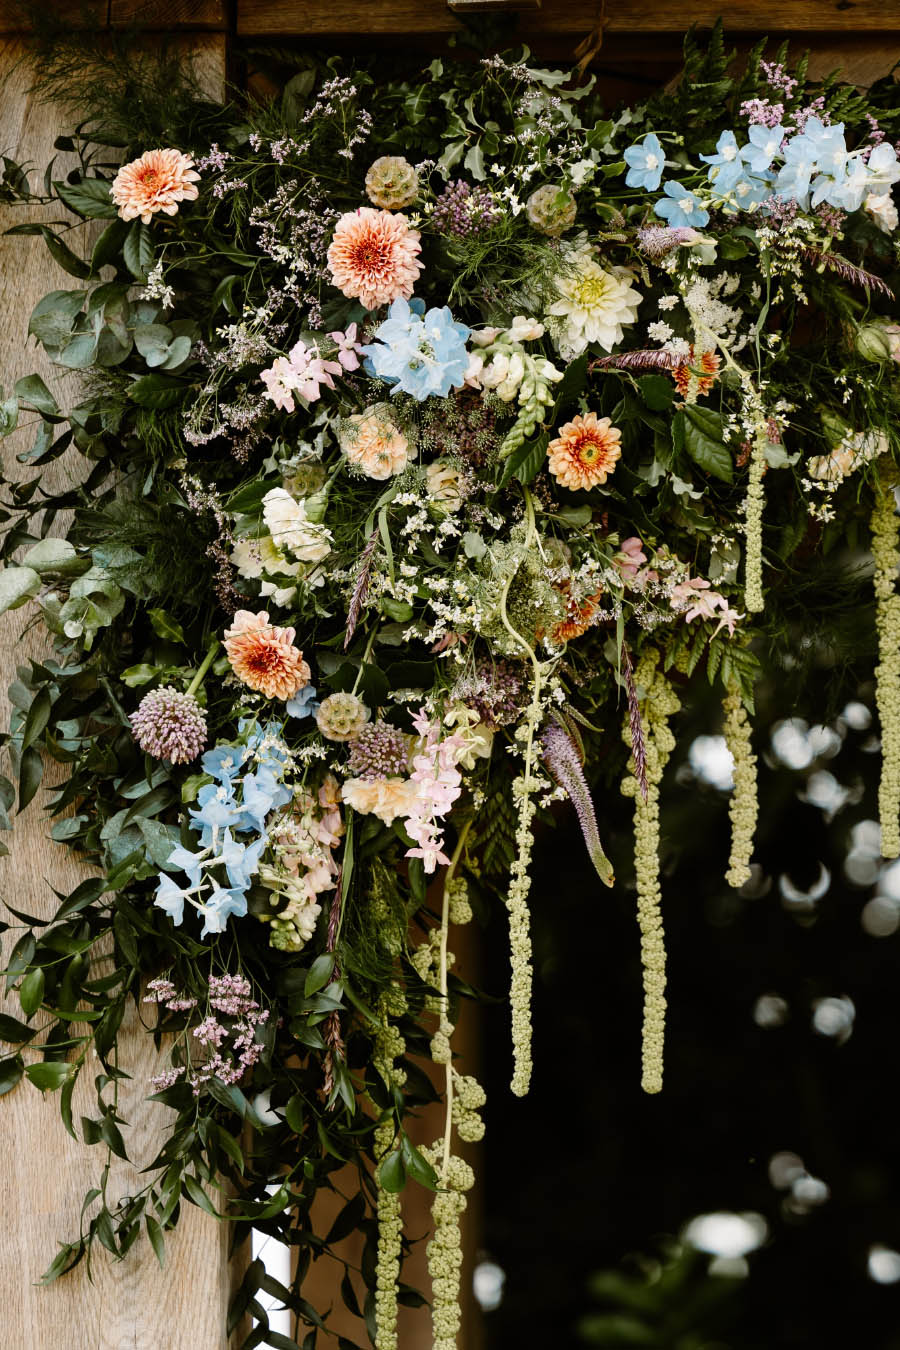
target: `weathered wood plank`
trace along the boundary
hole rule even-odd
[[[688,22],[710,27],[723,12],[729,31],[788,33],[900,31],[900,0],[782,0],[738,0],[725,6],[721,0],[695,0],[688,13],[675,15],[670,7],[634,0],[614,0],[606,6],[606,32],[682,33]],[[420,34],[459,32],[460,20],[443,0],[237,0],[237,30],[240,35],[285,34],[308,36],[373,33]],[[587,33],[599,22],[600,5],[590,0],[544,0],[540,9],[521,13],[515,27],[516,38]]]
[[[148,31],[224,31],[228,26],[226,0],[88,0],[84,6],[71,4],[69,0],[49,0],[48,9],[59,14],[68,24],[100,32],[105,28],[133,26]],[[31,25],[20,0],[0,0],[0,34],[23,33]]]
[[[123,1263],[113,1263],[98,1251],[91,1286],[84,1265],[46,1290],[33,1285],[56,1253],[56,1238],[77,1236],[82,1195],[96,1180],[103,1161],[100,1151],[72,1141],[61,1126],[56,1097],[43,1098],[27,1083],[0,1100],[0,1130],[4,1143],[4,1165],[0,1170],[0,1304],[3,1310],[3,1344],[17,1350],[140,1350],[187,1346],[195,1350],[226,1350],[225,1318],[231,1279],[224,1228],[194,1207],[186,1206],[177,1236],[168,1244],[166,1271],[161,1271],[147,1243],[136,1246]],[[38,239],[0,239],[0,374],[7,389],[17,377],[38,369],[63,402],[76,391],[72,377],[66,382],[26,341],[27,320],[34,303],[51,287],[71,288],[72,279],[59,272]],[[40,795],[16,824],[2,872],[2,891],[27,912],[47,915],[57,904],[50,887],[66,892],[86,873],[65,849],[51,842]],[[117,1163],[110,1185],[115,1200],[139,1188],[138,1170],[159,1148],[170,1110],[144,1101],[149,1076],[159,1068],[153,1043],[132,1011],[121,1033],[122,1065],[133,1077],[123,1085],[120,1113],[132,1124],[126,1138],[135,1164]],[[21,43],[0,41],[0,146],[19,161],[46,162],[54,136],[63,129],[58,114],[29,95],[29,75]],[[30,615],[21,609],[4,619],[0,636],[0,691],[3,696],[17,664],[47,651],[41,628],[25,633]],[[56,490],[85,476],[77,457],[62,457],[45,469],[48,487]],[[216,70],[216,88],[222,90],[223,40],[203,38],[194,43],[204,71]],[[30,476],[13,456],[28,445],[28,429],[2,443],[6,471],[11,476]],[[92,1114],[94,1068],[89,1065],[76,1095],[73,1115]],[[1,229],[24,218],[7,210]],[[17,932],[4,934],[7,951]]]

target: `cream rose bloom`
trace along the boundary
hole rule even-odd
[[[409,779],[391,778],[371,780],[358,778],[347,779],[342,786],[342,800],[354,810],[362,814],[373,814],[385,824],[389,825],[399,818],[407,819],[411,814],[416,797],[417,785]]]
[[[284,488],[274,488],[263,499],[263,516],[265,524],[277,548],[286,550],[301,562],[319,562],[331,552],[332,536],[327,528],[310,520],[304,502],[297,502]]]

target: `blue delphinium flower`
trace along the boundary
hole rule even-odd
[[[743,172],[743,165],[734,132],[727,129],[720,134],[716,147],[716,152],[712,155],[700,155],[701,159],[709,165],[708,176],[709,180],[715,183],[717,190],[723,193],[728,192]]]
[[[780,152],[781,146],[787,135],[785,128],[780,125],[771,127],[761,124],[754,124],[749,127],[749,143],[741,149],[741,157],[753,173],[763,173],[769,169],[775,156]]]
[[[221,784],[207,784],[200,789],[197,799],[200,807],[189,811],[192,828],[201,832],[201,843],[205,848],[214,847],[218,832],[227,828],[240,828],[242,808],[235,798],[232,782]]]
[[[375,332],[373,342],[363,347],[367,372],[391,384],[393,393],[404,391],[420,402],[433,395],[447,398],[451,389],[462,387],[469,357],[465,345],[471,331],[466,325],[456,322],[446,306],[425,311],[423,301],[397,299],[390,306],[389,316]]]
[[[300,719],[315,715],[320,705],[314,685],[308,684],[284,704],[287,715]]]
[[[220,784],[230,783],[241,770],[242,764],[249,754],[247,747],[222,744],[206,752],[202,757],[201,764],[204,772],[212,777]]]
[[[625,181],[627,186],[644,188],[649,191],[656,191],[659,187],[665,165],[665,156],[664,151],[655,133],[649,133],[642,142],[635,143],[624,151],[623,157],[629,168]]]
[[[655,204],[654,210],[657,215],[667,220],[670,227],[702,226],[708,223],[709,215],[694,194],[677,181],[669,180],[663,185],[666,196]]]
[[[225,932],[228,916],[244,917],[247,912],[247,900],[242,890],[238,888],[222,888],[215,885],[212,894],[198,905],[198,911],[203,917],[204,923],[200,936],[205,937],[211,933]]]
[[[731,214],[757,206],[772,195],[773,181],[770,175],[756,175],[744,172],[716,204],[725,212]]]
[[[291,789],[279,782],[269,767],[262,765],[256,772],[245,776],[243,780],[243,790],[242,809],[239,828],[244,830],[251,829],[261,832],[264,828],[266,816],[274,809],[287,803],[292,795]]]
[[[190,892],[191,887],[185,888],[179,887],[173,877],[163,873],[160,877],[154,903],[168,914],[175,926],[180,926],[183,921],[184,908],[185,900]]]
[[[216,861],[224,864],[230,885],[243,890],[249,886],[251,877],[256,874],[262,852],[267,842],[266,834],[260,834],[252,844],[246,845],[234,839],[230,831],[225,830],[221,849]]]

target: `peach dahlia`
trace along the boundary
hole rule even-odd
[[[131,220],[139,216],[144,224],[149,224],[154,213],[161,212],[170,215],[176,215],[179,201],[198,199],[198,190],[195,185],[201,176],[193,169],[193,159],[177,150],[169,148],[148,151],[119,170],[111,185],[111,196],[122,219]]]
[[[224,646],[234,672],[244,684],[268,697],[288,700],[309,683],[311,673],[301,651],[294,647],[295,628],[279,628],[271,624],[266,610],[255,614],[244,609],[235,613],[232,625],[224,632]]]
[[[406,217],[400,213],[364,207],[354,212],[347,212],[339,218],[327,255],[334,285],[348,298],[357,298],[369,310],[401,298],[409,300],[421,270],[419,232],[410,228]]]

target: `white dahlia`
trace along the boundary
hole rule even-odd
[[[623,325],[635,323],[642,296],[631,284],[632,274],[620,266],[607,271],[592,257],[590,247],[585,240],[566,252],[564,265],[553,281],[555,298],[547,308],[547,326],[561,355],[570,360],[582,353],[590,344],[596,344],[609,353],[624,338]]]

